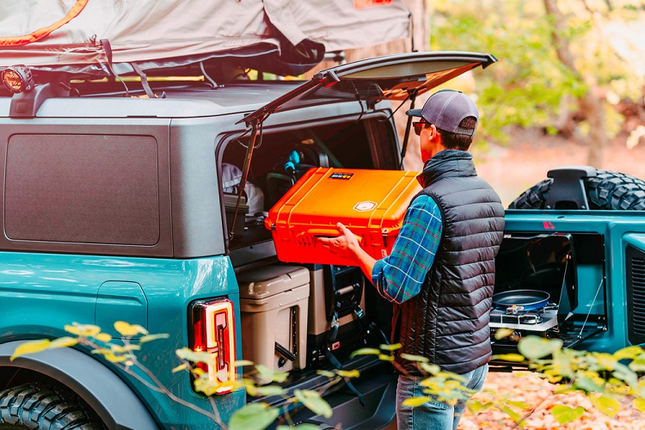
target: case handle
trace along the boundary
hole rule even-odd
[[[311,235],[314,240],[317,237],[336,237],[342,235],[338,229],[328,228],[330,229],[320,228],[311,228],[304,232],[300,233],[301,236],[306,234]],[[364,242],[362,237],[358,235],[355,235],[360,245]]]

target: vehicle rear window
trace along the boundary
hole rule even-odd
[[[20,240],[83,243],[154,245],[159,241],[159,212],[157,158],[157,141],[150,136],[92,135],[25,135],[13,135],[9,140],[7,149],[4,206],[5,233],[9,239]]]

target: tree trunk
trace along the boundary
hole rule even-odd
[[[602,167],[604,147],[606,146],[608,140],[605,123],[605,115],[602,100],[594,94],[594,86],[592,83],[586,93],[577,99],[581,115],[589,122],[588,149],[588,164],[597,168]],[[567,26],[565,19],[557,5],[557,0],[544,0],[546,13],[552,17],[554,22],[552,37],[556,50],[557,55],[562,64],[570,70],[578,79],[583,80],[581,75],[575,66],[574,58],[567,41],[561,34]]]

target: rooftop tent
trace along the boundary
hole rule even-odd
[[[108,74],[107,64],[110,59],[116,73],[133,72],[132,62],[146,72],[161,68],[172,68],[215,58],[225,59],[236,64],[281,74],[300,74],[322,61],[324,52],[365,46],[408,37],[410,13],[401,0],[329,0],[312,2],[293,0],[80,0],[25,0],[21,2],[0,2],[0,68],[24,63],[34,70],[70,72],[101,76]]]

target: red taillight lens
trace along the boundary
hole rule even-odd
[[[199,364],[201,369],[208,373],[210,380],[221,385],[216,394],[222,394],[229,393],[233,388],[236,378],[236,373],[233,365],[236,359],[235,350],[235,332],[233,306],[232,302],[226,299],[195,302],[191,308],[192,322],[192,349],[199,352],[208,352],[214,355],[214,365]]]

